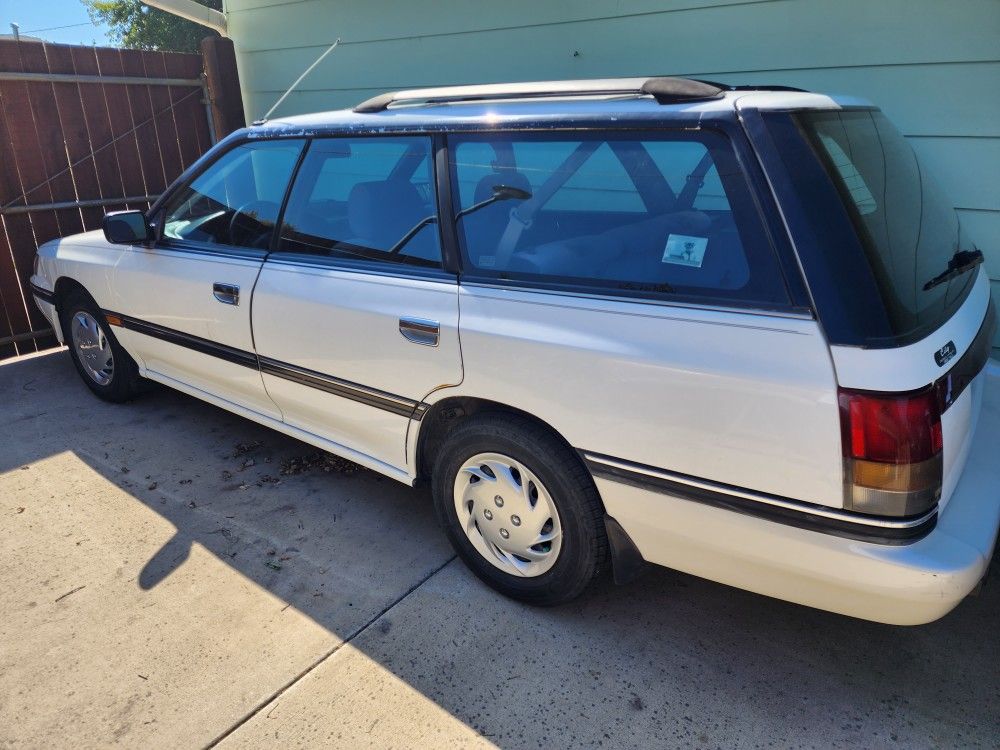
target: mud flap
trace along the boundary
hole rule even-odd
[[[609,515],[605,515],[604,522],[611,552],[613,581],[619,585],[629,583],[637,578],[650,567],[620,523]]]

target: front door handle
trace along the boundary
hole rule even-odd
[[[239,297],[240,289],[238,285],[227,283],[215,282],[213,285],[213,295],[215,299],[224,304],[239,305]]]
[[[417,318],[399,318],[399,330],[403,337],[414,343],[429,346],[438,346],[440,335],[440,324],[436,321]]]

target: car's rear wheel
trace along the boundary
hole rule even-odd
[[[578,596],[607,564],[608,546],[603,523],[603,506],[590,475],[574,452],[547,430],[526,419],[506,414],[484,414],[469,418],[448,436],[437,453],[432,479],[436,511],[456,551],[477,576],[504,595],[534,604],[554,605]]]
[[[76,368],[84,382],[96,396],[108,401],[115,402],[127,401],[141,392],[143,379],[139,375],[136,363],[117,341],[99,308],[85,292],[77,290],[70,293],[59,306],[61,322],[65,340]]]

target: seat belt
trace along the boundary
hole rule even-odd
[[[704,186],[704,179],[707,173],[713,164],[713,162],[710,151],[706,151],[705,155],[701,158],[693,171],[687,176],[685,184],[680,192],[677,196],[676,205],[682,209],[689,209],[693,207],[693,202],[699,189]]]
[[[504,270],[524,230],[531,225],[533,216],[582,165],[604,141],[592,140],[582,142],[538,189],[531,198],[511,210],[509,221],[497,246],[495,268]]]

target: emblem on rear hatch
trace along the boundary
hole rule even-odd
[[[937,364],[942,367],[956,355],[957,351],[956,347],[953,341],[949,341],[941,348],[935,352],[934,357]]]

